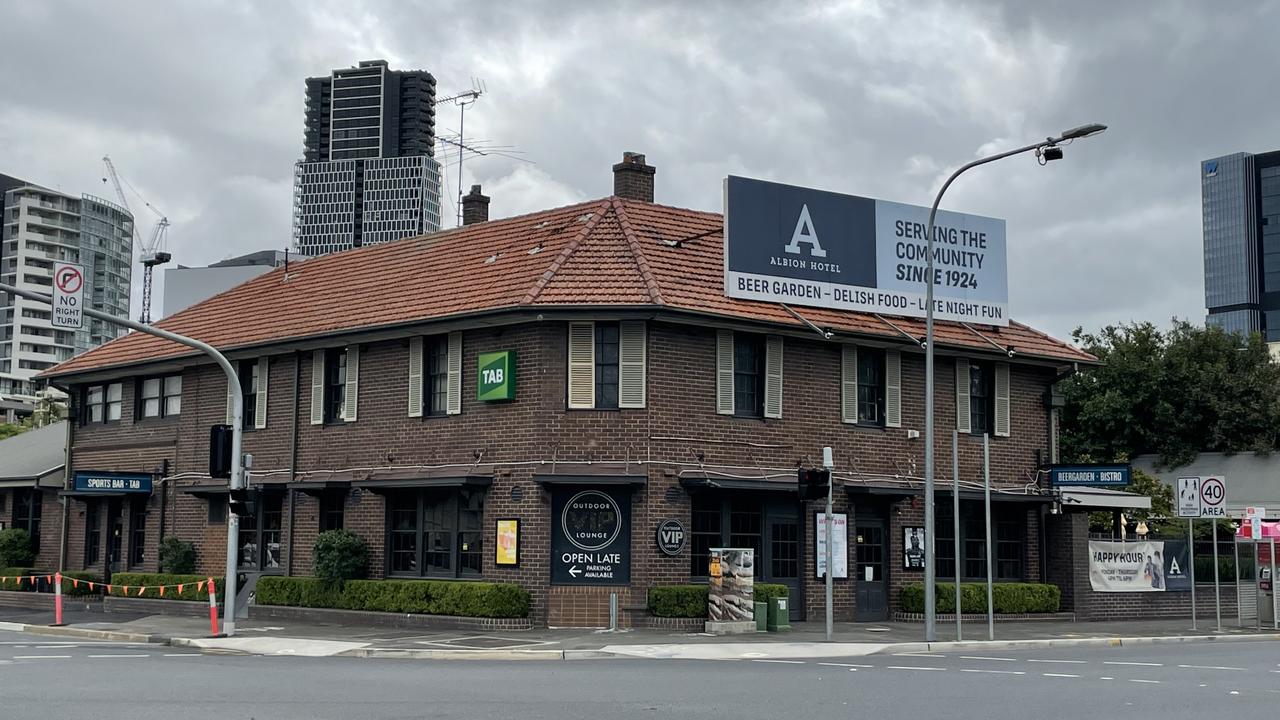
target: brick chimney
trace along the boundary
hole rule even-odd
[[[472,185],[468,195],[463,197],[462,203],[463,209],[463,225],[465,226],[477,223],[487,222],[489,218],[489,209],[490,197],[481,194],[481,185]]]
[[[654,175],[657,169],[646,164],[644,155],[632,152],[624,152],[622,162],[613,166],[614,182],[614,195],[625,199],[636,200],[650,203],[654,202]]]

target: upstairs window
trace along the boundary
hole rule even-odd
[[[182,375],[170,375],[161,377],[146,378],[141,382],[139,394],[139,417],[143,419],[160,418],[175,416],[181,414],[182,396]]]
[[[82,424],[112,422],[121,420],[122,402],[122,383],[113,383],[113,384],[89,386],[84,393],[84,416]]]
[[[741,417],[763,417],[765,340],[763,336],[743,333],[733,333],[733,359],[734,415]]]
[[[325,351],[324,370],[324,423],[338,422],[345,419],[346,411],[345,401],[347,378],[347,351],[343,348],[335,348]]]

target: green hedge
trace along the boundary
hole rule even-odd
[[[707,618],[707,603],[708,587],[704,585],[677,585],[675,586],[661,586],[650,588],[648,594],[648,610],[651,615],[658,617],[687,618]],[[789,598],[789,587],[781,584],[759,583],[754,585],[754,601],[765,602],[772,598]]]
[[[523,618],[529,616],[530,594],[518,585],[481,582],[386,580],[349,580],[339,589],[326,586],[322,579],[274,576],[261,578],[258,583],[255,600],[257,604],[386,612],[493,618]]]
[[[995,614],[1023,614],[1054,613],[1060,611],[1061,591],[1056,585],[1034,583],[994,583],[992,593]],[[987,609],[985,583],[961,583],[962,613],[985,613]],[[902,587],[901,602],[903,613],[924,613],[924,583],[912,583]],[[954,583],[937,583],[936,600],[937,611],[941,613],[955,613],[955,588]]]
[[[174,600],[208,601],[207,584],[197,591],[197,584],[208,579],[208,575],[120,572],[112,575],[113,596],[125,596],[123,586],[129,586],[128,597],[140,597],[146,599],[160,599],[158,586],[163,585],[173,586],[180,584],[186,585],[180,595],[176,587],[167,587],[163,599]],[[144,586],[148,588],[143,594],[138,595],[138,589]],[[221,578],[214,578],[220,584]]]
[[[0,585],[0,590],[31,592],[36,592],[41,583],[47,585],[49,594],[54,592],[52,585],[45,582],[44,578],[54,573],[36,571],[30,568],[22,568],[9,567],[0,569],[0,576],[10,577],[17,576],[37,576],[37,585],[25,580],[20,587],[12,580]],[[84,580],[94,580],[93,573],[78,571],[63,572],[63,595],[69,597],[78,597],[101,594],[98,589],[90,591],[86,583],[82,582],[78,588],[70,579]]]
[[[89,590],[88,581],[96,581],[94,573],[82,571],[68,571],[63,573],[63,596],[74,597],[96,596],[102,594],[102,589],[96,583],[93,590]],[[70,581],[72,579],[81,581],[77,584]]]

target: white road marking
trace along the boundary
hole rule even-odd
[[[1109,681],[1114,680],[1114,677],[1103,676],[1099,678],[1100,680]]]
[[[1224,670],[1243,671],[1247,670],[1246,668],[1223,666],[1212,666],[1190,665],[1181,664],[1176,667],[1187,669],[1212,670]]]
[[[988,661],[997,661],[1016,662],[1016,658],[995,657],[973,656],[961,656],[961,659]]]
[[[947,668],[922,666],[887,666],[887,669],[908,670],[933,671],[945,671]]]
[[[1025,671],[984,670],[986,669],[961,669],[960,672],[995,674],[1018,675],[1025,675]]]
[[[791,664],[805,664],[805,661],[793,660],[767,659],[752,659],[751,662],[766,663]]]
[[[842,663],[819,662],[818,665],[824,666],[839,667],[862,668],[870,668],[875,666],[862,664]]]
[[[1123,661],[1104,661],[1103,664],[1111,665],[1134,666],[1157,667],[1163,667],[1162,663],[1139,662]]]
[[[1043,676],[1048,677],[1074,678],[1078,678],[1081,676],[1073,674],[1051,673],[1042,673]]]
[[[1229,692],[1230,695],[1239,695],[1239,692],[1234,690]]]
[[[169,653],[162,656],[167,657],[202,657],[202,654],[198,653]]]
[[[13,659],[18,660],[41,659],[68,659],[72,657],[69,655],[24,655],[20,656],[14,656]]]
[[[79,646],[72,644],[55,644],[53,645],[40,645],[34,646],[34,649],[65,649]]]
[[[1027,662],[1036,663],[1045,663],[1068,664],[1087,664],[1088,661],[1082,660],[1069,660],[1047,659],[1028,659]]]
[[[1161,681],[1156,680],[1140,679],[1129,679],[1128,682],[1151,684],[1161,684]]]
[[[945,658],[946,656],[941,654],[919,653],[894,653],[894,656],[903,657],[918,657],[941,658]]]
[[[108,659],[131,658],[145,658],[150,656],[147,654],[91,654],[87,656],[92,659]]]

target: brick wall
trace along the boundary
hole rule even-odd
[[[703,326],[650,323],[647,409],[602,411],[566,410],[566,324],[549,322],[473,330],[464,333],[462,414],[414,419],[407,416],[407,338],[362,344],[357,422],[310,425],[311,354],[284,353],[270,357],[267,428],[244,433],[244,451],[254,455],[254,476],[262,483],[288,478],[296,431],[298,479],[310,471],[451,464],[461,476],[475,465],[495,475],[485,506],[485,543],[491,543],[496,518],[521,518],[521,565],[515,568],[495,568],[490,548],[484,552],[484,578],[519,583],[533,592],[535,622],[595,624],[608,613],[608,592],[549,586],[550,493],[533,481],[535,475],[600,471],[646,475],[648,484],[632,493],[632,583],[624,596],[629,615],[640,611],[648,586],[689,581],[689,550],[672,559],[657,552],[653,535],[658,521],[674,517],[690,528],[690,501],[678,475],[702,464],[736,474],[789,476],[798,465],[818,465],[824,444],[834,447],[838,472],[868,483],[923,475],[923,441],[907,438],[908,430],[923,430],[923,355],[903,351],[903,427],[883,430],[840,423],[840,351],[835,344],[789,336],[785,341],[783,419],[747,419],[715,414],[715,333]],[[225,524],[209,524],[206,500],[180,491],[207,471],[208,427],[225,419],[224,377],[211,365],[185,369],[182,415],[171,420],[133,422],[134,383],[125,382],[123,422],[74,428],[72,469],[156,472],[167,464],[164,532],[197,543],[201,572],[218,573],[225,553]],[[1019,487],[1035,481],[1038,453],[1046,453],[1048,427],[1043,395],[1054,375],[1050,368],[1015,364],[1011,378],[1012,437],[991,440],[992,480],[998,486]],[[311,547],[318,529],[318,500],[295,491],[285,498],[282,562],[298,575],[312,571]],[[373,576],[385,574],[385,497],[367,490],[347,498],[345,525],[370,542]],[[496,350],[516,351],[516,399],[513,403],[484,404],[475,399],[476,354]],[[939,477],[950,477],[955,378],[953,362],[940,356],[936,370]],[[802,511],[804,607],[815,618],[822,608],[822,584],[815,574],[813,516],[821,503],[811,503]],[[912,578],[901,570],[901,526],[917,523],[918,506],[876,506],[890,521],[890,601],[896,606],[898,585]],[[981,480],[982,438],[960,437],[960,468],[964,480]],[[836,614],[841,620],[854,617],[854,579],[836,582]],[[159,537],[159,498],[148,514],[148,543]],[[1038,573],[1037,552],[1028,553],[1028,573]],[[852,509],[843,492],[836,499],[837,512]],[[1038,543],[1038,527],[1028,522],[1028,544]],[[84,534],[72,512],[70,535]],[[294,426],[295,384],[300,389]]]

